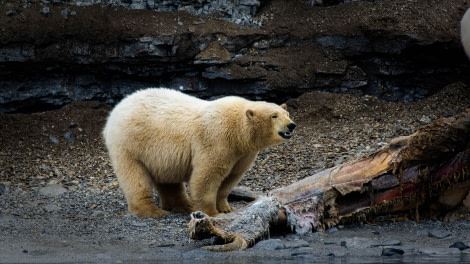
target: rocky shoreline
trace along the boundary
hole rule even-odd
[[[466,220],[447,222],[431,220],[400,222],[389,222],[342,225],[320,232],[310,233],[303,236],[292,234],[272,234],[245,251],[233,252],[210,252],[200,247],[212,244],[215,240],[189,241],[187,235],[188,214],[176,214],[160,219],[140,219],[125,213],[124,197],[119,193],[108,194],[100,190],[68,191],[56,184],[50,184],[33,191],[24,191],[3,185],[2,190],[3,201],[16,208],[15,212],[0,215],[1,251],[0,263],[66,263],[77,262],[100,263],[130,263],[149,261],[172,261],[183,263],[195,260],[214,263],[292,263],[300,261],[315,261],[319,263],[329,263],[334,260],[343,263],[365,263],[369,261],[375,262],[400,263],[407,260],[420,261],[428,259],[450,263],[470,263],[470,237],[468,233],[470,222]],[[236,203],[238,209],[247,204]]]
[[[165,260],[185,263],[196,260],[218,262],[253,262],[286,263],[300,260],[326,262],[331,261],[357,263],[362,261],[383,262],[441,259],[448,263],[468,262],[469,250],[463,248],[470,245],[470,213],[464,208],[456,208],[453,222],[444,222],[445,214],[432,219],[422,218],[417,223],[412,214],[392,215],[377,219],[364,219],[354,223],[345,223],[322,232],[310,233],[304,236],[274,232],[251,248],[241,252],[215,253],[201,249],[215,240],[189,241],[187,224],[189,220],[189,214],[175,214],[159,219],[140,219],[128,214],[124,197],[119,187],[103,145],[101,134],[105,119],[112,107],[96,102],[76,102],[57,110],[31,114],[0,114],[0,263],[25,262],[131,262]],[[292,140],[262,152],[253,167],[239,184],[263,194],[277,187],[284,186],[324,169],[372,152],[397,136],[411,134],[417,127],[443,116],[455,115],[470,106],[470,90],[465,83],[455,83],[443,88],[440,93],[417,102],[403,103],[385,102],[370,96],[358,96],[313,92],[287,102],[291,115],[298,126]],[[238,209],[245,207],[248,202],[234,200],[233,205]],[[452,247],[456,242],[463,250]]]

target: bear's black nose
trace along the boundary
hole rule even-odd
[[[292,122],[293,123],[289,123],[287,126],[287,128],[291,131],[293,131],[296,126],[296,124]]]

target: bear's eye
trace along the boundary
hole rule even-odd
[[[273,115],[272,118],[274,119],[278,117],[277,115]]]

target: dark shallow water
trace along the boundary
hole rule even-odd
[[[221,259],[217,258],[213,259],[187,259],[180,261],[170,261],[152,260],[144,261],[144,260],[136,262],[130,261],[128,262],[124,261],[119,263],[139,264],[144,263],[166,263],[175,264],[180,263],[184,264],[189,263],[228,264],[282,264],[315,263],[320,263],[363,264],[388,263],[388,264],[403,263],[445,263],[449,264],[464,263],[470,263],[470,255],[450,256],[409,256],[387,257],[336,257],[300,256],[290,259],[275,259],[259,257],[239,258],[233,258],[228,255],[226,259]]]

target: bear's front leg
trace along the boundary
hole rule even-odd
[[[195,167],[192,174],[190,179],[189,186],[190,195],[193,207],[192,211],[201,211],[211,216],[215,216],[219,214],[216,202],[218,191],[221,185],[222,181],[228,173],[228,168],[214,167],[199,168]]]
[[[257,152],[253,152],[255,153],[250,153],[243,157],[239,159],[232,169],[228,176],[224,179],[218,191],[217,196],[217,210],[221,213],[227,213],[232,212],[234,208],[230,206],[227,199],[233,188],[240,180],[243,176],[247,170],[251,168],[253,163],[257,156]]]

